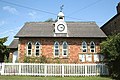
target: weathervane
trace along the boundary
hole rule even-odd
[[[63,5],[61,6],[60,7],[60,12],[62,12],[64,5]]]

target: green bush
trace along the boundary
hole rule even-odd
[[[24,59],[24,63],[47,63],[47,60],[45,56],[41,56],[39,57],[25,57]]]

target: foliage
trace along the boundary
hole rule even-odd
[[[5,53],[7,48],[6,47],[4,44],[7,40],[7,37],[3,38],[0,38],[0,54]]]
[[[0,62],[4,61],[4,56],[6,55],[8,57],[9,48],[8,50],[7,46],[4,45],[4,44],[7,40],[8,37],[3,37],[5,38],[0,38],[0,56],[1,54],[0,58]]]
[[[55,21],[51,18],[50,18],[45,21],[46,22],[53,22]]]
[[[6,55],[4,57],[4,62],[6,63],[10,62],[9,61]]]
[[[111,74],[112,78],[115,78],[116,80],[120,80],[120,66],[119,68],[120,64],[120,32],[119,34],[111,36],[108,37],[107,40],[101,43],[101,54],[102,52],[105,56],[105,57],[104,61],[108,63],[107,65],[108,65],[110,76]]]
[[[42,55],[43,56],[37,57],[25,57],[24,59],[24,63],[47,63],[47,61],[46,57]]]

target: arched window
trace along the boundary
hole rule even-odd
[[[87,44],[84,40],[82,43],[82,52],[87,52]]]
[[[68,54],[68,46],[67,42],[63,42],[62,47],[62,54],[63,56],[67,56]]]
[[[32,42],[28,42],[27,47],[27,56],[31,56],[32,54]]]
[[[95,44],[92,40],[90,43],[90,52],[95,52]]]
[[[59,56],[59,43],[56,41],[54,44],[54,56],[57,56],[55,57]]]
[[[40,43],[38,42],[36,42],[35,47],[35,56],[39,56],[40,54]]]

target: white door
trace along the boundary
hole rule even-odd
[[[15,51],[13,54],[13,63],[15,63],[17,61],[18,57],[18,51]]]

